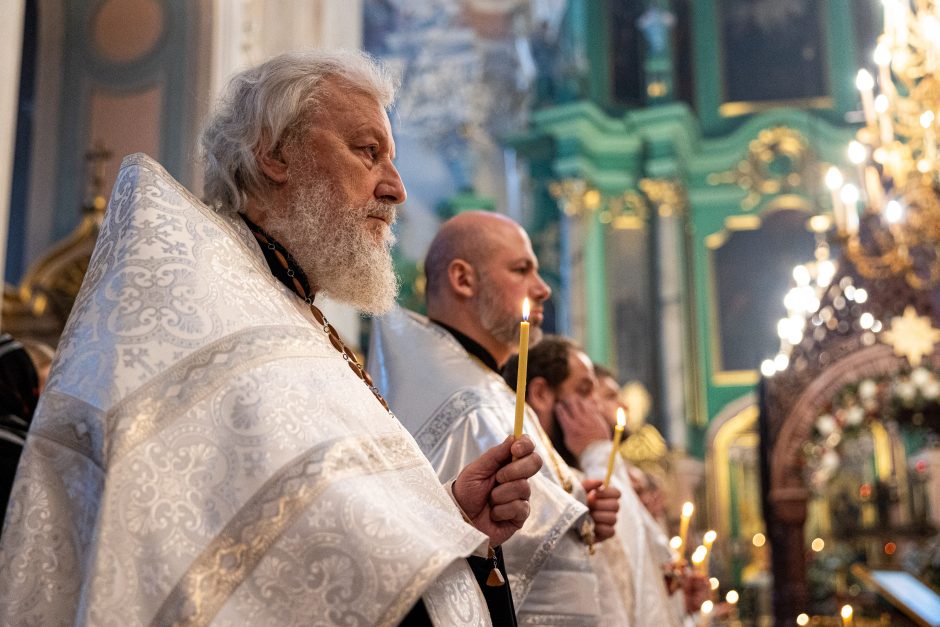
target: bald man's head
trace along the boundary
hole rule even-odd
[[[462,213],[443,224],[431,245],[425,263],[427,282],[427,308],[429,317],[460,331],[484,346],[500,364],[508,358],[516,343],[523,299],[528,298],[531,304],[532,342],[538,339],[544,303],[552,292],[538,274],[538,263],[527,234],[517,223],[500,214],[478,211]]]
[[[461,259],[475,267],[480,267],[482,261],[492,257],[508,234],[524,233],[521,227],[511,219],[500,214],[484,211],[469,211],[459,214],[444,223],[431,244],[425,259],[426,287],[427,296],[429,301],[438,296],[447,283],[448,268],[454,260]]]

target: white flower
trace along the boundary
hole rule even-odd
[[[859,397],[864,401],[869,401],[874,399],[877,391],[877,385],[872,379],[865,379],[859,384],[858,391]]]
[[[925,399],[930,400],[936,400],[940,394],[940,382],[933,380],[923,387],[922,392]]]
[[[926,369],[922,367],[918,367],[911,372],[910,379],[917,387],[922,388],[933,378],[932,374]]]
[[[865,412],[863,408],[856,405],[847,410],[845,416],[846,424],[852,426],[857,426],[862,423],[865,417]]]
[[[815,425],[818,432],[825,437],[832,433],[836,427],[836,420],[829,414],[825,414],[818,417]]]
[[[917,391],[915,385],[909,381],[901,381],[896,384],[895,390],[897,395],[904,403],[909,404],[915,399]]]

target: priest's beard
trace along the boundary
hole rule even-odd
[[[388,312],[396,301],[398,286],[390,250],[396,239],[389,228],[382,227],[384,232],[379,242],[373,228],[380,224],[367,216],[382,216],[391,224],[395,222],[396,209],[394,205],[373,200],[360,207],[349,206],[331,186],[320,178],[301,182],[287,212],[270,215],[264,227],[289,250],[308,277],[312,287],[336,300],[347,304],[366,314],[381,315]]]
[[[480,272],[480,292],[478,304],[478,314],[483,327],[491,336],[504,345],[518,347],[521,316],[521,303],[516,304],[506,303],[486,274]],[[535,345],[542,339],[542,329],[533,323],[530,327],[529,345]]]

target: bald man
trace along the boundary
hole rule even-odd
[[[539,341],[544,304],[552,292],[539,275],[538,262],[526,233],[517,223],[497,213],[465,212],[443,224],[426,257],[428,318],[398,309],[374,324],[370,368],[382,393],[421,447],[442,480],[450,480],[465,459],[472,459],[513,432],[515,396],[497,373],[517,348],[522,301],[527,297],[532,305],[530,342]],[[613,536],[620,493],[615,489],[599,490],[600,480],[579,480],[555,449],[530,410],[525,425],[545,463],[541,472],[530,480],[530,519],[502,548],[519,624],[605,624],[599,608],[598,579],[591,564],[590,546]]]

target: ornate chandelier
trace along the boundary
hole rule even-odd
[[[863,276],[874,279],[900,276],[914,289],[927,289],[940,282],[940,202],[938,184],[937,134],[940,124],[940,0],[884,0],[884,31],[879,37],[873,58],[877,68],[877,96],[875,92],[875,78],[865,68],[858,72],[856,83],[861,95],[865,124],[847,150],[855,170],[848,176],[834,166],[827,171],[825,181],[830,191],[836,238],[844,255]],[[861,215],[858,208],[859,201],[865,201]]]

